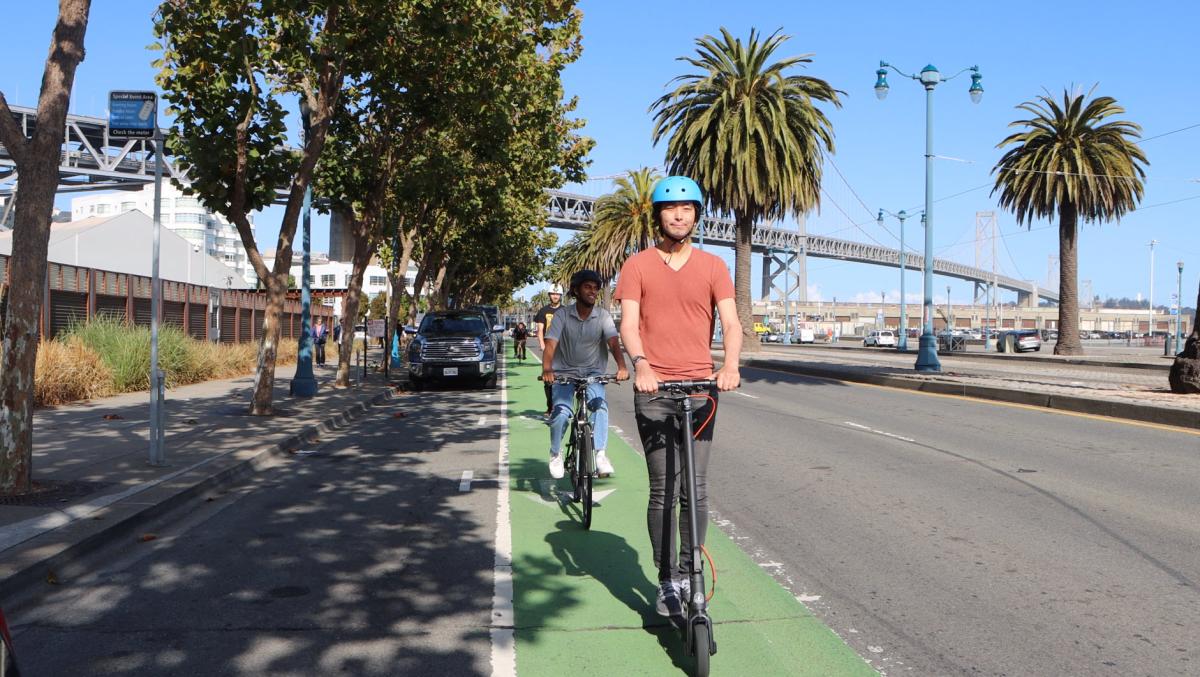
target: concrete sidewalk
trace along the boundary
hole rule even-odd
[[[1015,355],[993,359],[980,356],[940,355],[942,373],[919,373],[912,369],[916,354],[884,349],[853,350],[844,348],[767,346],[760,353],[743,355],[743,366],[778,370],[793,373],[937,393],[961,395],[1083,413],[1200,429],[1200,395],[1171,394],[1167,381],[1168,362],[1162,369],[1146,369],[1144,359],[1122,354],[1092,357],[1086,365],[1064,358],[1033,361]],[[719,361],[722,353],[715,351],[713,357]],[[1126,366],[1135,361],[1143,364]]]
[[[47,489],[28,496],[0,500],[0,600],[29,589],[32,584],[68,575],[73,563],[90,551],[119,537],[130,536],[144,523],[209,490],[228,483],[316,440],[322,434],[340,429],[372,407],[392,399],[393,389],[380,374],[371,374],[363,381],[356,372],[350,389],[333,388],[336,366],[317,367],[318,394],[311,399],[290,398],[287,390],[296,368],[292,365],[277,368],[275,386],[275,416],[253,417],[246,413],[253,385],[253,376],[184,386],[166,392],[166,467],[148,466],[148,392],[132,393],[71,405],[38,409],[34,418],[33,482]]]

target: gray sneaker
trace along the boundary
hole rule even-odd
[[[681,601],[681,606],[687,608],[691,602],[691,586],[690,579],[686,578],[684,578],[673,581],[676,587],[678,595]]]
[[[660,616],[669,617],[683,617],[683,611],[678,592],[676,581],[661,581],[657,592],[656,611]]]

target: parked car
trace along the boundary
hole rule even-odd
[[[801,344],[808,343],[815,343],[815,333],[813,329],[807,328],[800,328],[793,337],[793,342]]]
[[[863,340],[863,345],[870,347],[879,347],[886,346],[895,347],[897,344],[895,333],[889,330],[872,330]]]
[[[1034,329],[1017,329],[1001,332],[997,341],[997,352],[1005,352],[1010,339],[1012,344],[1013,352],[1034,351],[1040,351],[1041,345],[1041,339],[1038,330]]]
[[[783,343],[783,334],[776,332],[768,332],[760,335],[761,342],[766,343]]]
[[[415,330],[407,330],[416,335],[408,347],[407,358],[410,384],[417,390],[428,381],[454,380],[474,382],[490,388],[496,385],[496,363],[498,348],[497,334],[482,311],[429,311]]]

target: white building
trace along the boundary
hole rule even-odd
[[[329,291],[343,291],[349,287],[353,266],[350,262],[331,261],[324,253],[315,253],[311,256],[309,281],[310,287],[314,292]],[[389,293],[386,269],[372,261],[365,270],[362,283],[362,292],[370,299],[381,293],[385,294]],[[295,279],[298,287],[301,281],[303,264],[300,252],[294,252],[289,273]],[[408,293],[412,295],[417,269],[416,264],[410,261],[405,280]],[[334,308],[334,314],[341,317],[341,297],[325,297],[322,302]],[[271,252],[263,261],[269,269],[274,267],[274,256]]]
[[[249,260],[236,228],[223,217],[210,211],[203,206],[198,197],[185,195],[181,190],[164,181],[162,186],[161,207],[162,225],[236,271],[251,288],[257,284],[257,277]],[[149,183],[139,191],[92,194],[71,199],[71,221],[115,215],[137,210],[153,218],[154,187]]]
[[[152,254],[153,220],[136,210],[132,213],[93,217],[67,223],[53,223],[50,232],[47,257],[49,262],[148,277],[152,274]],[[216,289],[252,289],[234,270],[216,258],[200,254],[194,245],[173,233],[163,230],[160,240],[160,276],[164,280],[207,286]],[[0,255],[11,255],[12,231],[0,232]]]

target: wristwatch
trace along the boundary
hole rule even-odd
[[[646,359],[645,355],[636,355],[631,358],[632,365],[635,369],[638,363],[638,362]]]

